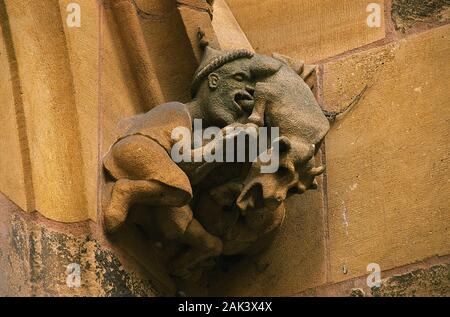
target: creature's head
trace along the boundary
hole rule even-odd
[[[246,183],[237,203],[242,210],[255,207],[258,202],[276,207],[285,200],[288,195],[294,193],[302,193],[317,186],[314,182],[315,177],[324,172],[324,166],[315,167],[314,155],[318,152],[329,129],[329,123],[317,102],[310,88],[303,78],[305,69],[302,65],[298,67],[286,60],[278,71],[258,82],[255,88],[255,107],[249,120],[260,125],[279,128],[280,137],[276,141],[279,145],[279,169],[272,174],[261,174],[260,169],[260,163],[256,162],[252,165],[252,169],[247,178]]]
[[[281,63],[271,59],[262,59],[254,55],[254,53],[244,49],[227,52],[219,51],[210,47],[206,47],[203,59],[195,75],[192,88],[192,94],[199,102],[205,120],[211,125],[222,127],[237,122],[241,122],[246,120],[252,112],[254,104],[254,93],[256,82],[263,77],[274,73],[281,67]]]

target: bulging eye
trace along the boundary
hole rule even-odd
[[[244,81],[245,77],[243,74],[239,73],[240,74],[236,74],[232,77],[237,81]]]

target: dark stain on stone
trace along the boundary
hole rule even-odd
[[[129,272],[125,271],[118,259],[108,250],[102,250],[96,247],[95,258],[95,263],[97,264],[96,271],[96,275],[100,282],[103,290],[106,292],[106,296],[117,297],[153,296],[158,293],[151,287],[150,281],[141,280],[138,282]]]
[[[11,283],[3,285],[0,291],[0,295],[13,296],[19,293],[23,296],[128,296],[153,296],[164,295],[155,290],[151,281],[140,277],[135,273],[124,269],[120,261],[112,250],[106,248],[88,235],[83,238],[77,238],[71,235],[50,230],[38,223],[25,221],[17,213],[10,217],[10,229],[5,247],[0,250],[7,260],[2,262],[1,270],[11,277]],[[66,284],[67,266],[72,263],[80,264],[81,274],[81,287],[77,289],[69,288]]]
[[[430,23],[442,21],[446,19],[442,14],[443,11],[450,6],[450,0],[393,0],[392,7],[392,18],[396,29],[404,32],[413,26],[418,22],[423,22]]]
[[[13,249],[22,261],[24,258],[24,251],[26,247],[25,232],[25,226],[23,222],[16,216],[18,215],[13,215],[11,219],[11,245]]]
[[[32,232],[29,232],[28,242],[29,246],[29,255],[30,275],[31,283],[33,284],[37,283],[41,280],[40,267],[40,251],[38,250],[37,243],[39,243],[37,237],[36,239],[36,234],[34,231],[30,231]]]
[[[353,288],[351,291],[350,296],[353,297],[365,297],[365,295],[364,291],[360,288]]]
[[[131,297],[135,296],[132,291],[128,287],[126,281],[126,274],[123,270],[119,261],[103,250],[99,250],[95,255],[96,262],[98,266],[96,269],[96,275],[100,282],[101,282],[102,288],[106,292],[108,296],[118,297]]]
[[[408,273],[391,277],[383,281],[381,287],[377,288],[372,288],[371,292],[373,296],[386,296],[390,297],[411,296],[441,296],[446,297],[450,296],[450,264],[434,265],[427,269],[418,269]]]

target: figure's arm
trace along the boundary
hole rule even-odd
[[[192,185],[195,185],[199,183],[206,177],[216,168],[226,162],[225,158],[227,154],[225,150],[227,142],[239,139],[237,138],[243,134],[250,133],[255,133],[252,137],[257,138],[258,130],[256,125],[252,123],[243,124],[239,123],[234,123],[222,129],[222,133],[210,142],[201,147],[196,148],[192,150],[190,155],[191,159],[190,162],[183,162],[179,163],[180,168],[187,174]],[[219,153],[223,153],[223,159],[219,161],[214,160],[209,162],[204,159],[204,153]],[[199,162],[195,162],[194,157],[200,157],[203,159]],[[254,128],[250,130],[247,128]]]

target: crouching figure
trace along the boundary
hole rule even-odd
[[[222,254],[237,254],[252,249],[252,244],[257,243],[281,225],[285,213],[283,202],[289,193],[300,193],[314,187],[314,177],[320,174],[324,169],[314,167],[313,156],[317,151],[329,127],[326,119],[301,75],[305,73],[301,67],[294,71],[288,59],[278,56],[274,58],[255,54],[247,50],[220,51],[207,47],[202,62],[195,75],[192,87],[193,100],[188,103],[171,102],[157,106],[148,112],[123,120],[119,137],[104,158],[103,162],[106,172],[113,181],[109,200],[104,212],[105,230],[112,235],[123,226],[133,205],[140,204],[147,206],[148,219],[163,233],[166,239],[177,241],[189,247],[171,263],[170,273],[178,277],[186,277],[210,260]],[[278,127],[282,135],[274,142],[281,148],[279,169],[270,175],[260,173],[260,159],[241,162],[228,162],[224,160],[214,162],[195,159],[199,153],[223,150],[225,141],[237,138],[239,134],[227,132],[236,127]],[[187,156],[194,159],[178,162],[171,157],[172,149],[179,140],[173,137],[173,130],[182,128],[190,131],[193,145]],[[207,142],[197,143],[193,132],[195,119],[201,120],[203,128],[216,127],[224,131],[223,138],[215,138]],[[271,151],[275,143],[270,143],[265,151]]]

